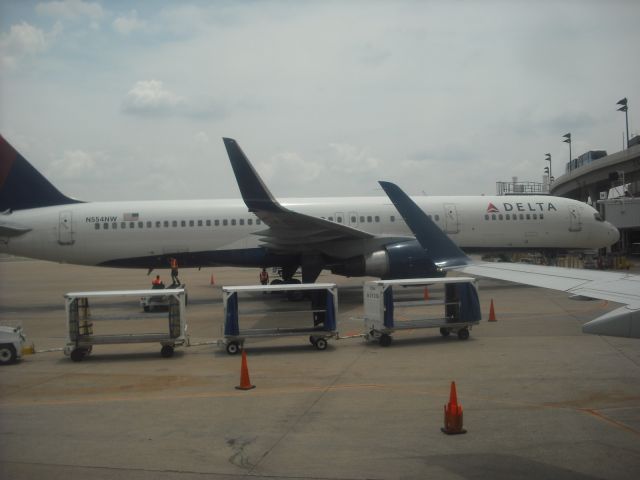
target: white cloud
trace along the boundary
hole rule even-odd
[[[137,82],[134,86],[127,94],[124,101],[124,110],[129,113],[148,114],[170,112],[184,104],[185,100],[184,98],[173,93],[165,88],[162,81],[156,80],[143,80]]]
[[[92,177],[95,177],[97,166],[106,160],[106,155],[102,152],[88,152],[81,150],[66,150],[61,158],[57,159],[51,164],[51,169],[57,177],[69,180],[81,178],[88,174]]]
[[[99,3],[91,2],[86,2],[82,0],[64,0],[60,1],[55,1],[40,3],[36,5],[36,13],[66,20],[74,20],[84,18],[88,18],[95,21],[101,19],[104,15],[104,11],[102,7]]]
[[[136,10],[132,10],[128,15],[122,16],[117,17],[113,22],[113,28],[119,33],[123,35],[128,35],[132,32],[138,30],[144,30],[147,25],[146,21],[138,19]]]
[[[12,25],[8,33],[4,34],[0,38],[0,59],[3,67],[7,68],[11,68],[15,67],[19,59],[25,56],[34,55],[43,52],[48,46],[47,36],[44,31],[25,22]]]

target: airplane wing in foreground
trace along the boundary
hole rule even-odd
[[[377,236],[347,225],[299,213],[283,207],[270,192],[236,141],[226,137],[223,140],[244,201],[250,211],[270,228],[255,233],[260,236],[264,247],[278,253],[318,255],[323,254],[339,258],[346,258],[369,251],[375,251],[385,244],[412,239],[412,237],[395,237]]]
[[[400,188],[390,182],[379,182],[424,249],[445,265],[449,263],[452,269],[468,274],[563,291],[573,295],[611,301],[625,305],[583,325],[582,330],[585,333],[636,338],[640,338],[640,276],[622,273],[532,265],[526,264],[475,262],[463,257],[450,244],[454,244]],[[447,262],[447,257],[451,257],[453,261]]]

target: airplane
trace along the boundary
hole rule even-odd
[[[80,265],[152,269],[169,267],[169,259],[174,256],[183,268],[212,266],[281,267],[284,282],[295,282],[294,273],[301,266],[303,283],[313,283],[324,268],[344,276],[375,276],[383,279],[421,277],[432,268],[431,261],[387,197],[342,197],[275,200],[236,141],[229,138],[223,139],[243,200],[212,200],[83,202],[63,195],[0,135],[0,253]],[[433,213],[432,220],[460,247],[469,251],[515,249],[541,250],[594,249],[614,244],[619,238],[618,229],[603,220],[595,209],[581,202],[554,196],[416,196],[421,209]]]
[[[584,324],[581,329],[585,333],[619,337],[640,338],[640,276],[626,273],[596,271],[580,269],[509,263],[475,262],[463,253],[455,244],[408,195],[393,183],[381,181],[380,184],[421,245],[432,260],[433,265],[444,271],[458,271],[468,274],[563,291],[578,299],[599,299],[624,304],[618,308]]]

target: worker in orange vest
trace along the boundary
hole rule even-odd
[[[157,289],[164,288],[164,285],[159,275],[155,275],[157,276],[152,280],[152,289]]]
[[[264,285],[268,285],[269,281],[269,276],[265,268],[263,268],[259,275],[259,279],[261,284]],[[262,292],[265,293],[267,292]]]
[[[176,258],[170,256],[169,260],[171,271],[172,285],[180,285],[180,281],[178,277],[178,263]]]

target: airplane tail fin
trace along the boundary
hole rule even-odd
[[[426,250],[434,264],[440,268],[446,269],[468,264],[472,261],[459,248],[423,211],[403,190],[391,182],[379,181],[379,183],[409,227],[422,247]]]
[[[82,203],[78,200],[73,199],[64,195],[39,172],[18,152],[10,145],[4,137],[0,134],[0,212],[11,210],[18,210],[65,204]]]

